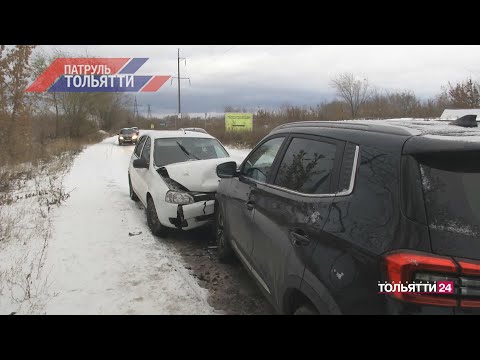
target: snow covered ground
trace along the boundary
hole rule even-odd
[[[180,256],[172,248],[150,233],[142,205],[131,201],[128,194],[127,169],[133,146],[119,147],[114,137],[88,147],[75,159],[71,169],[64,179],[65,192],[70,196],[61,206],[52,208],[48,214],[50,235],[42,269],[37,275],[39,284],[44,284],[43,291],[39,296],[43,300],[37,302],[35,307],[28,307],[12,299],[12,291],[8,288],[0,289],[0,313],[85,314],[213,314],[218,313],[207,303],[207,291],[199,286],[194,278],[184,266]],[[239,165],[248,150],[228,149],[232,157]],[[10,269],[6,262],[0,264],[0,273]],[[4,245],[2,258],[8,257],[9,247]],[[27,226],[18,217],[17,226]],[[31,240],[41,244],[41,240],[32,235]]]

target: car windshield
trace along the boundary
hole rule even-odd
[[[154,161],[156,166],[163,166],[175,163],[190,161],[228,157],[228,154],[218,140],[209,138],[166,138],[162,139],[156,139],[154,149]]]
[[[120,134],[131,134],[135,133],[135,130],[133,129],[122,129],[120,132]]]
[[[469,152],[451,152],[417,156],[420,165],[428,220],[430,227],[434,229],[463,235],[478,236],[480,232],[480,192],[478,188],[480,183],[480,165],[478,161],[480,155],[480,151],[471,151]]]

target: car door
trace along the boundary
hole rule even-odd
[[[151,140],[149,136],[146,136],[143,148],[140,157],[142,159],[149,165],[148,168],[137,168],[138,184],[138,191],[137,195],[142,198],[146,204],[146,195],[149,190],[148,186],[149,180],[149,176],[151,176],[150,157],[151,159]]]
[[[254,213],[252,231],[254,235],[252,257],[252,266],[263,280],[265,288],[277,305],[281,307],[283,295],[287,288],[300,288],[306,261],[312,254],[317,238],[322,236],[322,229],[328,217],[338,184],[338,171],[342,157],[344,143],[336,140],[314,136],[292,133],[275,167],[272,180],[265,184],[260,184],[251,191],[250,200],[254,207]]]
[[[132,187],[137,195],[138,195],[143,203],[144,201],[142,196],[139,175],[139,169],[133,167],[133,160],[140,158],[143,148],[145,141],[148,136],[144,135],[139,140],[132,154],[130,161],[129,171]]]
[[[250,201],[250,192],[259,185],[266,182],[277,154],[285,140],[285,135],[279,136],[277,135],[262,142],[253,150],[241,165],[239,177],[233,179],[229,187],[228,197],[225,206],[229,227],[229,233],[233,241],[233,245],[240,254],[247,259],[250,258],[253,247],[253,241],[254,233],[252,232],[253,218],[253,207]]]

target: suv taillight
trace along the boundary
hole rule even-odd
[[[430,305],[453,307],[457,306],[468,307],[480,307],[480,262],[474,260],[460,259],[407,250],[390,252],[384,258],[384,265],[388,282],[406,285],[410,283],[430,283],[440,281],[452,281],[454,285],[454,294],[423,293],[403,292],[393,292],[388,294],[399,300],[415,303]]]

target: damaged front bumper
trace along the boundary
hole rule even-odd
[[[176,213],[174,217],[173,214],[169,214],[168,219],[169,224],[164,224],[167,226],[174,227],[179,229],[188,230],[207,224],[213,220],[215,211],[214,206],[215,200],[205,200],[186,205],[177,205],[171,204],[170,208],[175,207]],[[170,212],[174,209],[170,209]]]
[[[187,164],[182,164],[183,171],[180,179],[173,179],[171,178],[166,166],[157,169],[157,173],[160,175],[170,191],[188,194],[194,201],[188,204],[175,204],[175,199],[165,198],[159,199],[163,204],[162,211],[157,211],[158,217],[162,225],[173,228],[188,230],[208,224],[214,220],[215,212],[215,200],[216,190],[219,180],[214,171],[214,163],[210,160],[200,160]],[[177,181],[178,180],[192,181],[193,176],[190,174],[192,163],[197,166],[203,164],[204,169],[206,164],[210,164],[209,171],[213,174],[211,179],[202,185],[201,176],[198,182],[200,185],[191,183],[190,189]],[[174,164],[176,171],[178,172],[179,164]],[[175,174],[180,177],[179,173]],[[204,180],[208,178],[204,176]]]

